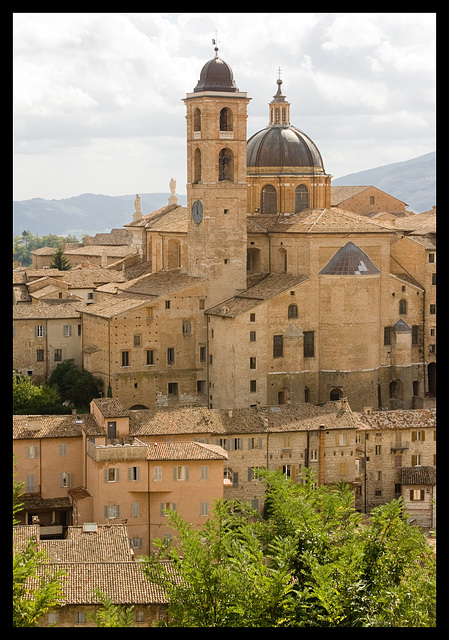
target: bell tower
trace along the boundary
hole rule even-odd
[[[240,92],[234,81],[232,70],[228,64],[218,57],[218,48],[215,46],[215,57],[204,65],[197,86],[185,97],[187,129],[187,206],[189,210],[188,231],[189,272],[193,275],[207,277],[207,307],[211,307],[246,288],[247,218],[246,148],[247,138],[247,106],[250,100],[245,92]]]

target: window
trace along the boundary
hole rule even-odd
[[[251,393],[255,393],[257,390],[257,385],[256,380],[250,380],[250,391]]]
[[[411,466],[421,466],[421,454],[411,455]]]
[[[436,273],[432,273],[432,277],[431,282],[432,285],[436,285]]]
[[[170,300],[166,300],[165,303],[165,308],[166,310],[170,309]]]
[[[413,501],[423,501],[425,496],[425,492],[424,489],[414,489],[410,490],[410,500]]]
[[[116,422],[114,421],[109,421],[107,424],[107,435],[108,439],[115,439],[116,437]]]
[[[187,481],[189,478],[189,467],[187,466],[177,466],[173,467],[173,480],[178,481]]]
[[[296,304],[290,304],[288,308],[288,318],[298,318],[298,308]]]
[[[370,201],[370,205],[374,205],[375,203],[375,198],[374,196],[370,196],[369,199]]]
[[[205,300],[203,299],[199,299],[199,309],[205,309]]]
[[[285,477],[290,478],[292,477],[292,465],[290,464],[284,464],[286,465],[282,465],[282,472]]]
[[[166,511],[176,511],[176,503],[165,502],[161,502],[160,505],[160,514],[161,516],[165,516],[167,515]]]
[[[141,513],[140,504],[139,502],[133,502],[131,505],[131,516],[134,517],[140,517]]]
[[[425,431],[423,430],[420,430],[416,431],[412,431],[411,435],[412,437],[412,442],[419,441],[424,442],[425,440]]]
[[[251,450],[258,449],[262,449],[262,438],[260,437],[252,437],[248,439],[248,449]]]
[[[384,345],[391,345],[391,339],[392,327],[390,326],[385,326],[384,329]]]
[[[250,369],[256,369],[256,357],[250,357]]]
[[[436,305],[434,304],[430,304],[430,314],[434,315],[435,313],[436,315]]]
[[[57,362],[61,362],[62,360],[62,349],[60,348],[55,348],[54,351],[54,361]]]
[[[315,448],[310,450],[310,461],[318,461],[318,449]]]
[[[347,466],[345,462],[341,462],[340,464],[339,462],[339,475],[341,476],[345,476],[346,474],[346,466]]]
[[[418,325],[413,325],[412,328],[412,345],[421,345],[422,343],[422,336],[421,327]]]
[[[314,332],[312,331],[305,331],[304,334],[303,348],[304,350],[304,357],[314,357]]]
[[[346,446],[347,444],[347,434],[345,433],[339,433],[341,434],[336,434],[336,444],[339,446]]]
[[[228,486],[231,485],[234,487],[238,487],[238,472],[234,472],[232,468],[228,467],[224,467],[224,478],[223,483]]]
[[[140,469],[138,466],[128,467],[128,480],[133,481],[138,481],[140,478]]]
[[[44,350],[42,349],[37,349],[36,352],[36,361],[41,362],[45,361],[44,360]]]
[[[233,123],[232,112],[229,108],[225,107],[225,108],[221,109],[220,113],[219,122],[220,131],[233,131]]]
[[[26,477],[25,487],[26,493],[34,493],[35,491],[35,478],[34,474],[28,474]]]
[[[209,478],[209,466],[207,465],[202,465],[201,468],[201,474],[200,476],[201,480],[208,480]]]
[[[297,185],[295,192],[295,214],[309,207],[309,193],[307,187],[304,185]]]
[[[105,468],[104,471],[104,482],[107,483],[111,483],[118,482],[119,480],[119,468]]]
[[[46,326],[44,325],[38,325],[36,326],[35,327],[35,337],[45,337],[46,335]]]
[[[194,131],[201,131],[201,113],[199,108],[196,108],[194,112],[193,119],[193,125]]]
[[[87,297],[88,300],[93,300],[94,298],[94,293],[92,292],[88,292]]]
[[[139,334],[134,334],[133,338],[133,342],[134,346],[141,346],[141,335]]]
[[[129,351],[122,351],[121,354],[121,366],[129,366]]]
[[[227,148],[223,148],[219,153],[219,181],[227,180],[232,181],[234,180],[234,155],[231,149]]]
[[[105,519],[115,519],[120,517],[120,505],[118,504],[109,504],[104,506],[104,515]]]
[[[435,261],[435,254],[433,253],[429,253],[429,263],[434,263]]]
[[[168,384],[168,395],[171,396],[178,396],[178,383],[176,382],[171,382],[169,383]]]
[[[208,516],[208,503],[206,502],[201,502],[200,505],[200,515],[203,516]]]
[[[201,182],[202,167],[201,156],[201,152],[199,148],[196,148],[194,154],[194,182],[196,183]]]
[[[37,446],[29,446],[27,447],[26,448],[26,458],[38,458],[39,456],[39,447]]]
[[[59,474],[59,486],[62,487],[70,487],[72,486],[71,479],[71,473],[67,472],[63,472]]]
[[[57,621],[57,613],[55,612],[49,612],[48,617],[48,622],[49,626],[51,626],[56,625]]]
[[[67,445],[65,444],[60,444],[59,447],[59,456],[66,456],[67,454]]]
[[[146,308],[146,317],[147,321],[153,320],[153,307],[150,307]]]
[[[72,326],[70,325],[63,325],[63,336],[66,337],[70,337],[72,334]]]
[[[135,620],[137,622],[144,622],[145,620],[145,615],[143,610],[138,610],[136,611]]]
[[[175,349],[173,348],[167,348],[167,364],[174,364],[175,360]]]
[[[375,445],[375,455],[381,455],[382,450],[382,446],[380,445]]]
[[[155,466],[153,472],[153,479],[155,482],[159,482],[162,481],[162,466]]]
[[[206,346],[201,346],[200,349],[200,362],[206,362]]]
[[[85,616],[84,612],[76,612],[75,615],[75,623],[78,624],[84,624],[85,622]]]
[[[248,467],[248,481],[253,481],[258,480],[257,472],[258,468],[259,467]]]
[[[250,342],[255,342],[256,340],[256,332],[254,331],[250,331]]]
[[[256,314],[254,313],[250,313],[250,322],[255,322],[256,320]]]
[[[154,363],[154,350],[150,349],[146,350],[146,364],[149,365],[153,365]]]
[[[182,331],[183,336],[187,336],[191,335],[191,322],[189,321],[184,321],[183,320]]]
[[[261,214],[277,214],[277,197],[276,190],[274,186],[268,184],[262,188],[261,197]]]
[[[399,302],[399,314],[405,315],[406,313],[407,315],[407,304],[406,300],[402,299]]]
[[[274,358],[283,357],[283,336],[281,335],[274,335],[273,338],[273,356]]]

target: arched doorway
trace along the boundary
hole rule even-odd
[[[289,402],[289,392],[287,388],[282,388],[278,393],[278,403],[279,405],[284,404],[288,404]]]
[[[331,390],[329,396],[330,401],[334,401],[339,400],[343,397],[343,393],[341,388],[334,388],[332,389]]]

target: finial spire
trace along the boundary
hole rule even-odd
[[[215,45],[214,48],[215,54],[215,58],[218,58],[218,45],[217,47],[218,41],[218,36],[217,29],[215,29],[215,38],[212,39],[212,44]]]

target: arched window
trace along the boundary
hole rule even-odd
[[[194,112],[193,121],[193,129],[196,133],[196,131],[201,131],[201,113],[199,109],[200,108],[196,108]]]
[[[329,397],[330,401],[335,401],[341,399],[343,394],[342,393],[342,389],[340,388],[334,388],[330,390],[330,395]]]
[[[233,485],[234,481],[234,474],[232,468],[228,467],[224,467],[224,477],[223,484],[226,485]]]
[[[407,301],[403,299],[402,298],[399,302],[399,314],[407,314]]]
[[[227,180],[234,181],[234,155],[231,149],[225,148],[220,151],[219,156],[219,181]]]
[[[199,148],[197,148],[194,153],[194,182],[200,182],[201,180],[201,152]]]
[[[298,316],[298,308],[296,304],[290,304],[288,308],[288,318],[297,318]]]
[[[299,212],[305,209],[309,208],[309,193],[307,187],[302,184],[296,187],[295,194],[295,213]]]
[[[220,131],[233,131],[233,120],[232,111],[226,107],[220,110],[220,121],[219,123],[220,127]]]
[[[277,196],[275,187],[269,184],[262,187],[261,198],[261,214],[277,214]]]

